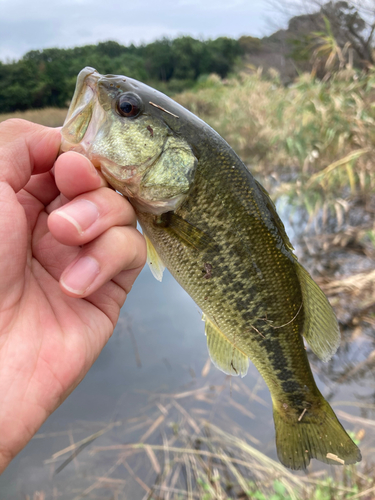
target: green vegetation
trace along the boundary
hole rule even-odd
[[[374,162],[375,130],[375,108],[373,101],[375,90],[375,69],[371,67],[368,72],[359,72],[347,65],[342,70],[332,73],[327,81],[322,81],[307,73],[300,76],[289,88],[281,84],[277,71],[271,71],[264,76],[259,70],[249,74],[242,73],[225,80],[216,75],[199,77],[191,90],[173,96],[176,100],[206,121],[223,136],[275,198],[285,194],[293,199],[294,204],[303,204],[313,219],[319,211],[323,211],[325,220],[330,214],[335,214],[339,220],[348,200],[359,200],[364,206],[370,201],[375,189],[375,166]],[[66,110],[44,109],[0,116],[0,120],[14,116],[22,117],[50,126],[62,125]],[[374,237],[370,229],[367,239]]]
[[[50,49],[29,51],[21,60],[8,64],[0,63],[0,108],[3,113],[35,108],[54,107],[66,107],[73,93],[77,74],[84,66],[92,66],[103,74],[124,74],[148,83],[166,92],[177,92],[192,85],[202,75],[214,72],[224,77],[232,70],[237,58],[242,52],[239,41],[223,37],[214,40],[202,41],[186,36],[171,40],[165,38],[146,45],[137,47],[133,45],[127,47],[111,41],[69,49]]]
[[[202,78],[214,73],[224,78],[240,67],[278,67],[283,73],[281,79],[284,83],[292,81],[299,71],[312,71],[321,78],[325,78],[327,69],[334,70],[343,69],[346,53],[354,67],[364,69],[374,62],[373,40],[375,35],[375,11],[370,2],[344,1],[316,2],[316,10],[313,14],[295,16],[291,19],[287,30],[280,30],[269,37],[261,39],[246,35],[237,40],[225,37],[204,41],[185,36],[174,39],[163,38],[148,44],[124,46],[112,41],[68,49],[53,48],[28,52],[20,60],[5,64],[0,61],[0,108],[3,113],[49,107],[67,107],[73,93],[76,76],[83,67],[92,66],[103,74],[123,74],[145,82],[170,95],[191,88]],[[288,4],[288,0],[278,0],[282,9]]]
[[[271,189],[270,174],[277,180],[278,186],[275,195],[287,194],[301,200],[311,214],[322,208],[326,210],[335,206],[338,198],[356,197],[365,202],[375,190],[375,165],[373,160],[375,141],[373,94],[375,90],[375,70],[371,69],[368,73],[359,73],[349,67],[332,75],[329,81],[323,82],[308,74],[303,75],[287,88],[281,84],[276,71],[265,77],[258,71],[251,75],[243,74],[224,82],[219,77],[211,77],[197,89],[174,97],[183,105],[206,121],[223,136],[256,175]]]
[[[276,71],[263,75],[260,70],[249,74],[243,73],[225,80],[214,74],[208,77],[201,76],[191,90],[174,96],[176,100],[206,121],[225,138],[254,173],[276,197],[286,194],[296,202],[303,203],[312,218],[321,209],[328,215],[342,210],[344,199],[356,199],[365,204],[370,200],[375,188],[375,165],[373,160],[375,143],[375,107],[373,103],[375,88],[375,69],[371,68],[366,74],[347,67],[332,74],[328,81],[319,80],[308,74],[302,74],[289,88],[282,85]],[[62,125],[66,110],[44,109],[0,116],[0,120],[16,116],[52,126]],[[277,189],[272,188],[277,180]]]

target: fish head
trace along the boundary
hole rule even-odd
[[[79,73],[75,90],[62,131],[62,139],[61,152],[76,151],[88,157],[113,187],[129,198],[137,210],[159,214],[173,210],[179,207],[189,191],[193,181],[197,163],[197,159],[190,145],[181,132],[189,116],[196,117],[163,94],[142,83],[130,78],[118,75],[101,75],[95,69],[87,67]]]

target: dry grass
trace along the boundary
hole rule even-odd
[[[22,112],[18,112],[6,114],[0,114],[0,122],[4,121],[11,118],[19,118],[43,125],[51,127],[57,127],[62,126],[65,119],[67,113],[67,109],[51,108],[46,108],[44,109],[34,110],[30,110]]]
[[[372,103],[375,86],[375,68],[367,74],[359,74],[347,69],[335,75],[329,82],[317,81],[309,75],[303,75],[290,87],[283,87],[274,72],[266,78],[259,71],[251,75],[243,75],[224,81],[216,77],[209,80],[204,88],[177,96],[178,101],[206,121],[222,135],[248,165],[251,171],[258,176],[275,197],[286,194],[307,208],[310,214],[315,216],[319,210],[333,209],[338,198],[350,199],[359,198],[365,203],[375,192],[375,164],[374,160],[375,138],[375,111]]]
[[[201,387],[175,394],[151,394],[149,404],[136,420],[124,422],[115,422],[86,438],[67,447],[56,453],[45,463],[49,466],[59,464],[58,471],[68,466],[73,457],[81,461],[82,445],[90,444],[96,439],[116,429],[118,435],[108,439],[108,444],[92,446],[82,458],[83,464],[93,461],[90,467],[91,475],[87,477],[79,493],[69,496],[75,500],[83,498],[137,498],[144,500],[180,500],[184,499],[219,500],[241,499],[306,500],[339,500],[359,498],[374,486],[374,480],[365,478],[361,472],[367,465],[334,468],[329,471],[325,466],[306,475],[293,473],[260,451],[260,442],[232,420],[234,395],[224,395],[222,387],[208,385],[203,375]],[[341,418],[350,422],[357,430],[357,437],[374,432],[375,421],[358,417],[340,411]],[[251,392],[241,379],[233,382],[233,391],[237,394],[246,394],[249,399],[259,398],[256,387]],[[104,462],[106,467],[95,469],[94,460]],[[58,493],[65,497],[69,494],[67,482],[66,490]],[[135,429],[140,437],[136,441],[132,441]],[[248,410],[237,401],[237,410]],[[220,411],[218,416],[218,395],[220,399]],[[341,401],[338,405],[349,404]]]

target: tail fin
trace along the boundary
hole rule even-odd
[[[292,469],[306,469],[312,458],[330,464],[352,464],[361,461],[361,452],[345,431],[328,403],[323,398],[322,404],[316,409],[309,409],[297,416],[294,412],[280,410],[274,405],[274,418],[276,433],[276,442],[278,457],[283,465]]]

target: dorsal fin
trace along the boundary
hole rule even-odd
[[[161,259],[157,253],[154,246],[146,235],[144,235],[146,240],[147,248],[147,262],[151,271],[153,275],[158,281],[162,281],[163,274],[165,266]]]
[[[255,180],[256,183],[259,188],[262,195],[265,203],[271,214],[273,221],[275,224],[285,245],[289,250],[293,251],[294,249],[285,230],[285,227],[278,214],[275,206],[267,191],[259,182]]]
[[[229,341],[225,335],[220,331],[218,327],[211,322],[207,317],[203,316],[205,323],[205,331],[207,338],[207,344],[210,357],[214,365],[226,374],[236,376],[241,375],[243,378],[247,373],[249,365],[249,358],[233,344]]]
[[[340,334],[337,320],[334,312],[328,300],[320,288],[313,280],[307,271],[296,261],[296,270],[300,282],[303,300],[305,318],[304,323],[304,328],[302,333],[312,350],[318,357],[324,361],[329,360],[336,351],[340,344]]]

